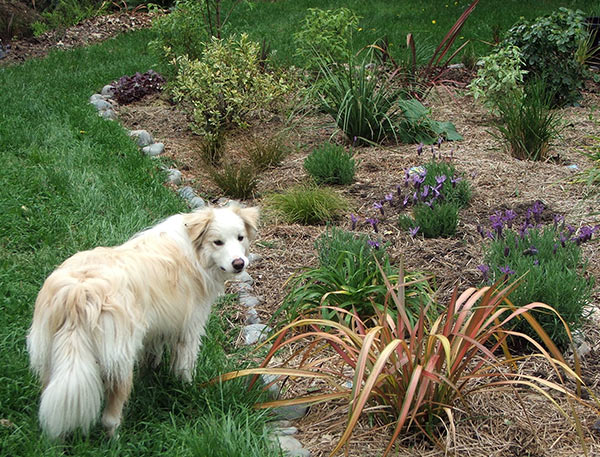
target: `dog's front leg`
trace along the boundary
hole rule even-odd
[[[210,311],[198,308],[187,324],[176,341],[174,349],[174,355],[172,365],[172,369],[177,376],[186,382],[191,382],[193,377],[202,336],[205,334],[205,325]]]

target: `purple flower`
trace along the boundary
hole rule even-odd
[[[450,182],[454,188],[458,182],[462,181],[463,178],[459,176],[455,176],[453,177],[452,177]]]
[[[505,275],[507,275],[505,276],[511,275],[515,273],[515,271],[511,270],[509,266],[505,266],[503,267],[499,267],[499,271]]]
[[[564,246],[565,248],[566,243],[569,239],[569,237],[567,236],[565,236],[564,232],[561,232],[559,236],[559,240],[563,248]]]
[[[485,264],[482,264],[477,266],[477,268],[481,271],[483,278],[483,280],[484,282],[488,280],[489,270],[490,272],[490,268],[489,266]]]
[[[573,235],[576,231],[576,229],[572,226],[568,224],[565,227],[567,231],[568,231],[570,236],[574,236]]]
[[[439,137],[437,141],[438,150],[440,147],[441,149],[441,145],[443,141],[443,138],[441,137]]]
[[[381,202],[376,202],[373,204],[373,208],[380,211],[381,215],[384,215],[384,211],[383,206]]]
[[[529,221],[524,221],[523,225],[519,228],[519,235],[522,240],[525,236],[527,236],[529,229],[529,228],[533,227],[527,222]]]
[[[368,240],[367,242],[370,247],[375,249],[379,249],[380,247],[380,243],[376,241]]]
[[[557,214],[556,213],[553,217],[554,227],[557,228],[560,223],[564,223],[564,216]]]
[[[447,177],[444,175],[440,175],[442,176],[436,176],[435,178],[437,185],[441,185],[446,181]]]
[[[402,204],[402,208],[406,208],[408,205],[410,198],[410,196],[408,195],[406,195],[403,200]]]
[[[595,232],[596,232],[600,226],[591,227],[587,226],[582,226],[579,230],[578,236],[574,238],[575,244],[579,245],[582,243],[590,240]]]
[[[396,185],[396,191],[398,198],[401,198],[401,187],[400,185]]]
[[[480,225],[477,225],[477,230],[481,237],[483,238],[485,237],[485,233],[482,225],[478,224]]]
[[[387,202],[391,202],[393,199],[393,195],[394,194],[390,193],[386,195],[385,194],[384,200]]]
[[[429,185],[425,185],[423,188],[423,192],[422,190],[421,195],[422,198],[426,198],[428,196],[430,187]]]
[[[539,261],[538,259],[534,259],[533,264],[537,266],[539,265]]]
[[[510,210],[506,210],[502,218],[502,219],[508,228],[511,228],[513,224],[513,221],[516,217],[517,216],[515,211],[508,209]]]
[[[420,156],[422,153],[424,144],[421,141],[417,147],[417,154]]]
[[[378,233],[378,220],[374,218],[368,218],[367,217],[366,222],[370,224],[375,232]]]
[[[491,228],[496,231],[498,237],[502,237],[502,232],[504,225],[504,224],[501,211],[497,211],[497,212],[489,216],[489,217],[491,224]]]
[[[504,251],[504,256],[507,257],[510,253],[510,248],[507,246],[505,246]]]
[[[409,231],[410,236],[414,238],[418,232],[420,228],[420,226],[417,226],[410,228]]]
[[[535,246],[531,245],[529,248],[523,251],[523,255],[528,256],[530,256],[537,255],[539,251],[538,250]]]
[[[407,187],[409,183],[410,179],[410,173],[409,169],[405,169],[405,174],[403,183],[405,187]]]
[[[354,214],[350,214],[351,225],[351,229],[354,230],[355,230],[357,225],[358,219]]]
[[[357,141],[357,136],[354,136],[353,139],[353,145],[356,145]]]

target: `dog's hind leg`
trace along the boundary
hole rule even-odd
[[[121,422],[123,407],[129,397],[132,386],[133,368],[127,377],[118,382],[114,382],[107,387],[105,408],[103,412],[101,421],[107,432],[110,437],[116,437],[116,431]]]

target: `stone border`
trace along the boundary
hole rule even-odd
[[[262,300],[254,294],[253,284],[255,280],[245,271],[237,276],[235,281],[231,282],[240,303],[244,308],[246,325],[241,330],[240,339],[243,344],[249,346],[264,341],[272,330],[269,326],[261,322],[256,307]],[[292,426],[290,421],[303,417],[308,412],[308,406],[304,404],[273,408],[272,411],[279,420],[271,421],[270,439],[277,442],[288,457],[310,457],[311,453],[302,446],[301,442],[292,436],[298,432],[297,428]],[[162,167],[167,173],[167,182],[176,186],[178,195],[186,201],[192,210],[206,207],[206,202],[189,186],[182,186],[183,182],[182,173],[175,168]],[[115,88],[111,85],[105,85],[102,89],[100,94],[93,94],[88,101],[98,110],[98,115],[107,120],[116,121],[117,117],[114,107],[117,103],[113,98]],[[127,131],[128,135],[135,141],[142,153],[150,157],[157,157],[164,153],[164,143],[154,142],[152,135],[144,129]],[[269,387],[270,393],[276,398],[280,395],[281,386],[276,383]],[[266,385],[276,380],[278,376],[261,375],[262,382]],[[259,255],[251,253],[248,260],[250,265],[261,260]],[[221,206],[228,204],[230,200],[222,198],[216,203]]]

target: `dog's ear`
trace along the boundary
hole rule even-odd
[[[207,208],[202,210],[187,214],[185,217],[185,224],[186,230],[195,248],[199,249],[203,242],[205,236],[208,230],[208,228],[213,218],[213,212],[211,208]]]
[[[248,237],[251,241],[256,238],[258,229],[259,217],[260,212],[258,207],[250,207],[246,208],[236,207],[232,207],[233,211],[240,216],[240,217],[244,222],[246,230]]]

